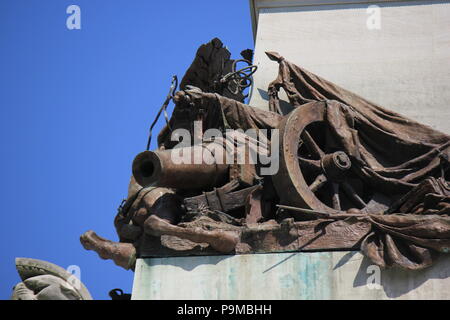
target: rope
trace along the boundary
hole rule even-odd
[[[171,127],[169,123],[169,118],[167,112],[167,107],[171,100],[172,100],[176,90],[178,86],[178,80],[176,75],[175,74],[172,78],[171,85],[168,93],[164,102],[158,112],[154,120],[151,125],[149,131],[149,135],[146,150],[148,151],[150,147],[152,135],[152,131],[158,120],[162,112],[164,112],[164,115],[166,123],[170,131],[172,131]]]

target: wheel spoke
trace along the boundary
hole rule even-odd
[[[359,206],[359,209],[364,209],[362,208],[366,207],[366,204],[362,199],[356,192],[353,188],[348,182],[344,182],[342,185],[343,188],[347,195],[348,196],[355,202],[355,204]]]
[[[325,175],[323,174],[319,174],[321,175],[317,176],[313,183],[309,186],[309,187],[312,192],[315,192],[321,188],[327,181],[327,179]]]
[[[340,198],[339,197],[339,184],[335,183],[332,183],[332,187],[333,191],[332,200],[333,208],[337,210],[341,210]]]
[[[306,169],[318,171],[322,170],[321,169],[320,161],[318,160],[307,159],[302,157],[298,157],[298,158],[300,165],[300,166],[304,166],[305,168]]]
[[[301,136],[301,137],[303,141],[306,145],[311,153],[316,156],[320,159],[321,158],[325,155],[324,153],[311,136],[306,130],[304,130]]]

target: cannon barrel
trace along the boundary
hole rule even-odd
[[[229,166],[223,161],[218,163],[212,151],[204,145],[198,145],[190,147],[180,148],[166,150],[148,151],[142,152],[136,156],[133,162],[132,169],[133,175],[136,181],[142,186],[155,185],[153,186],[190,190],[206,189],[224,184],[228,177]],[[184,155],[188,161],[180,163],[180,155]]]

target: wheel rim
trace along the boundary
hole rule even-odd
[[[332,213],[341,213],[345,211],[362,210],[369,211],[369,202],[375,193],[356,174],[349,156],[339,148],[338,144],[329,132],[325,119],[326,102],[311,102],[300,107],[289,114],[280,124],[280,167],[278,173],[273,178],[275,186],[279,194],[281,203],[283,204]]]

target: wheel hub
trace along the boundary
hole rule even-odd
[[[343,179],[345,175],[346,171],[348,171],[351,167],[351,163],[350,159],[346,153],[341,151],[338,151],[333,153],[325,155],[321,160],[321,165],[324,172],[328,179],[334,181],[338,181]]]

